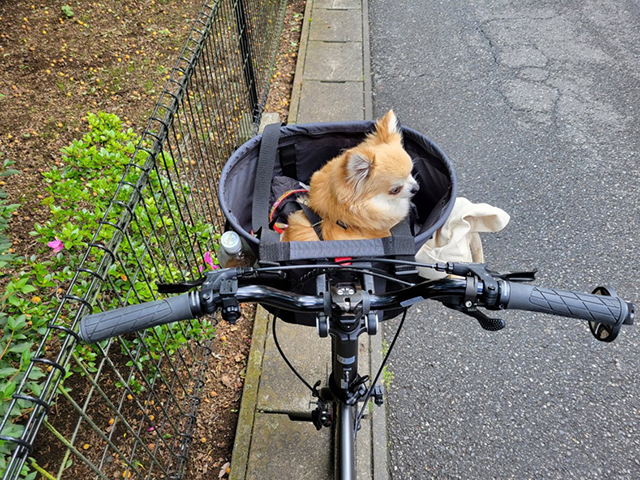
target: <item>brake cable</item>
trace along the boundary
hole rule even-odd
[[[317,381],[313,387],[302,377],[289,361],[281,347],[277,338],[276,327],[276,323],[279,318],[278,316],[280,309],[277,309],[273,315],[272,332],[274,338],[274,342],[279,353],[286,364],[294,374],[311,392],[313,397],[317,397],[319,396],[317,387],[321,384],[321,381]],[[300,288],[316,276],[326,273],[324,269],[325,265],[321,267],[310,271],[302,277],[300,282],[294,287],[292,291],[296,290]]]
[[[360,421],[362,418],[368,402],[390,355],[398,338],[404,324],[408,312],[408,308],[404,308],[402,317],[388,350],[374,379],[371,383],[366,395],[364,396],[363,405],[356,418],[354,424],[354,433],[358,431],[360,427]]]
[[[316,382],[315,388],[310,385],[297,371],[290,362],[284,353],[281,347],[277,338],[276,329],[276,325],[278,318],[277,313],[279,313],[278,309],[275,314],[272,315],[273,319],[272,326],[272,331],[275,345],[281,356],[287,365],[296,376],[313,394],[317,393],[317,387],[320,383],[320,381]]]

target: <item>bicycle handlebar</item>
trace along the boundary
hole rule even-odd
[[[508,282],[503,285],[508,292],[501,292],[509,297],[505,308],[538,312],[581,319],[589,321],[611,325],[629,324],[633,320],[634,306],[617,297],[597,295],[563,290],[543,288],[535,286]]]
[[[80,325],[80,334],[83,340],[90,343],[160,325],[199,317],[204,314],[201,298],[197,291],[168,298],[89,315],[83,318]],[[294,312],[324,312],[324,296],[305,295],[288,292],[265,286],[250,285],[238,288],[235,297],[239,303],[257,302]],[[458,295],[465,292],[465,280],[442,280],[437,282],[427,283],[384,295],[371,295],[371,310],[386,310],[405,306],[440,295]]]
[[[89,343],[93,343],[101,340],[176,321],[196,318],[199,310],[199,300],[195,291],[156,301],[143,303],[89,315],[82,319],[80,325],[80,335],[83,340]]]
[[[478,298],[477,305],[493,310],[513,309],[532,311],[581,319],[617,327],[623,324],[632,324],[635,311],[634,305],[615,297],[543,288],[502,280],[497,281],[497,295],[487,295],[486,289],[493,290],[494,285],[485,286],[482,281],[474,282],[470,290],[468,278],[450,278],[431,282],[426,282],[381,295],[370,294],[370,309],[374,311],[404,308],[428,299],[437,299],[448,305],[453,304],[466,313],[465,306],[460,306],[469,294]],[[192,292],[165,299],[86,316],[81,320],[80,335],[84,341],[91,343],[151,327],[176,321],[189,319],[212,313],[220,306],[220,298],[212,300],[208,291]],[[233,296],[239,303],[256,302],[295,312],[325,312],[325,297],[292,293],[261,285],[239,286]]]

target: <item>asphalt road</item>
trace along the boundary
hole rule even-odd
[[[370,0],[374,110],[377,117],[392,106],[403,123],[427,134],[447,153],[457,169],[460,196],[501,207],[513,217],[503,233],[483,235],[486,259],[495,269],[539,268],[538,285],[590,291],[598,284],[613,285],[621,296],[640,303],[640,169],[638,165],[640,136],[640,8],[637,1],[457,0],[403,0],[392,2]],[[429,478],[625,478],[640,478],[640,324],[625,329],[613,345],[595,341],[582,321],[522,312],[505,312],[507,328],[497,333],[483,332],[474,320],[436,305],[420,305],[411,312],[389,368],[394,376],[388,396],[391,471],[394,479]],[[398,322],[388,322],[385,335],[388,340]]]

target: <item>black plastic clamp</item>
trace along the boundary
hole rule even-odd
[[[375,404],[378,406],[382,406],[384,402],[384,394],[383,390],[382,385],[377,385],[373,388],[372,393],[372,395],[374,399]]]
[[[33,449],[33,445],[19,438],[1,435],[0,436],[0,440],[11,442],[16,444],[26,449],[30,454]]]
[[[241,315],[240,306],[236,296],[238,288],[238,282],[237,278],[228,278],[222,280],[220,287],[219,294],[221,300],[222,312],[222,318],[232,324],[235,324]]]
[[[46,414],[48,415],[50,409],[50,405],[46,402],[40,398],[28,395],[20,394],[14,394],[11,399],[18,400],[22,400],[34,403],[38,405],[44,409]]]
[[[52,324],[47,325],[47,328],[52,329],[58,330],[68,334],[75,338],[75,339],[78,343],[82,343],[83,342],[80,336],[75,332],[69,328],[64,326],[58,325],[52,323]]]
[[[44,363],[42,364],[48,365],[60,371],[63,379],[66,375],[66,370],[63,366],[56,362],[45,358],[39,357],[35,357],[31,359],[32,364],[33,363]]]

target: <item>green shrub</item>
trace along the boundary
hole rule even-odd
[[[28,259],[20,258],[9,252],[10,243],[3,234],[9,218],[18,205],[8,205],[0,193],[0,265],[12,272],[6,284],[5,294],[0,298],[0,329],[4,332],[0,342],[0,416],[8,414],[9,404],[48,325],[53,319],[59,304],[56,299],[66,292],[92,241],[107,245],[117,230],[103,225],[95,240],[102,219],[117,225],[126,211],[125,206],[135,189],[120,180],[136,185],[142,169],[129,165],[140,138],[115,115],[100,112],[88,114],[89,132],[62,150],[62,164],[43,174],[47,187],[42,204],[49,209],[48,222],[35,225],[33,234],[42,245],[38,254]],[[127,232],[115,253],[118,259],[106,272],[111,288],[104,291],[98,300],[104,309],[116,308],[124,297],[130,303],[153,300],[155,295],[150,286],[158,280],[172,281],[194,276],[194,265],[209,268],[201,257],[204,249],[216,239],[212,227],[201,219],[188,225],[180,219],[190,200],[191,189],[183,180],[178,187],[162,169],[152,169],[148,174],[148,185],[142,192],[142,199],[134,210]],[[153,335],[146,335],[143,346],[139,337],[121,343],[123,350],[144,352],[136,359],[138,371],[125,386],[135,393],[145,389],[144,376],[152,377],[155,372],[154,364],[163,348],[172,355],[190,338],[213,335],[213,329],[205,324],[193,322],[187,326],[172,325],[155,327]],[[78,345],[75,350],[89,373],[96,370],[96,351],[92,346]],[[38,382],[46,374],[36,366],[27,380],[23,393],[39,396],[42,390]],[[85,297],[92,278],[86,275],[76,278],[70,294]],[[157,160],[174,175],[180,175],[181,171],[169,155],[163,154]],[[87,258],[81,267],[96,272],[102,258],[96,254]],[[14,421],[33,405],[18,400],[17,407],[9,414]],[[20,436],[23,426],[12,422],[3,430],[2,435]],[[0,441],[0,472],[13,445]],[[134,158],[138,165],[143,165],[149,155],[140,149]],[[167,255],[171,244],[185,245],[189,248],[179,248]],[[77,366],[68,374],[84,372]],[[16,173],[6,169],[10,165],[5,161],[5,174]],[[56,322],[71,321],[60,315]],[[176,195],[164,195],[174,190]]]

